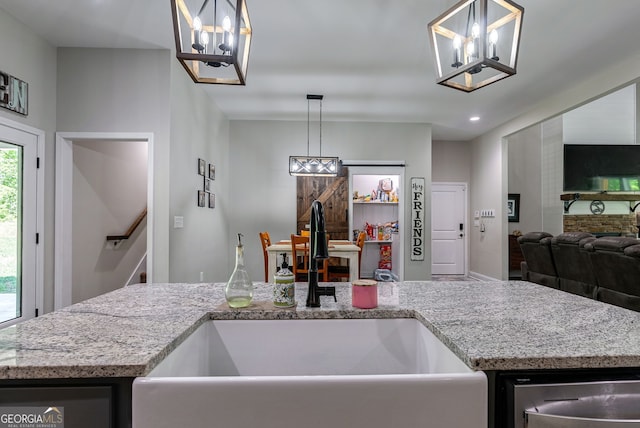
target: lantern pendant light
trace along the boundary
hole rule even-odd
[[[466,92],[470,92],[516,74],[516,68],[524,9],[510,0],[462,0],[428,24],[429,37],[436,70],[436,82]]]
[[[171,7],[177,58],[194,82],[199,83],[239,85],[245,85],[252,32],[245,0],[171,0]]]

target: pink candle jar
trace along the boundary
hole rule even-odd
[[[377,282],[373,280],[365,280],[361,279],[352,282],[352,306],[363,309],[367,309],[376,308],[378,304],[377,286]]]

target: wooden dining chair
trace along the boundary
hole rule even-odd
[[[264,259],[264,270],[265,282],[269,283],[268,260],[268,256],[267,247],[271,245],[271,242],[269,233],[265,231],[266,232],[260,232],[259,235],[262,247]]]
[[[338,265],[333,265],[329,264],[328,271],[329,281],[334,282],[339,282],[343,280],[349,281],[350,275],[350,266]],[[361,260],[365,239],[366,241],[366,232],[360,232],[356,240],[356,244],[360,249],[358,256],[358,272],[360,277],[361,271]]]
[[[301,282],[308,281],[308,275],[310,259],[309,260],[310,244],[310,239],[308,236],[304,236],[292,234],[291,236],[292,254],[292,270],[296,282]],[[328,278],[327,271],[328,259],[318,260],[318,280],[327,282]]]

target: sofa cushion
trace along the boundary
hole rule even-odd
[[[624,248],[624,253],[626,256],[633,257],[640,259],[640,243],[638,244],[632,245]]]
[[[552,238],[552,244],[559,244],[561,243],[578,245],[583,239],[587,238],[591,238],[596,239],[592,234],[585,232],[566,232],[556,236]]]
[[[633,245],[640,244],[639,240],[635,238],[625,237],[602,237],[593,241],[589,244],[593,250],[598,250],[618,252],[623,252],[626,247]]]
[[[554,236],[549,233],[545,232],[529,232],[525,234],[518,237],[518,243],[523,244],[521,243],[526,242],[539,243],[541,239],[546,238],[551,238]]]

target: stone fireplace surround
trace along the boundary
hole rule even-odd
[[[596,215],[592,214],[588,215],[573,215],[565,214],[563,217],[563,232],[587,232],[597,236],[619,234],[619,236],[627,236],[638,237],[638,231],[637,222],[635,212],[630,214],[608,215],[604,214]]]

